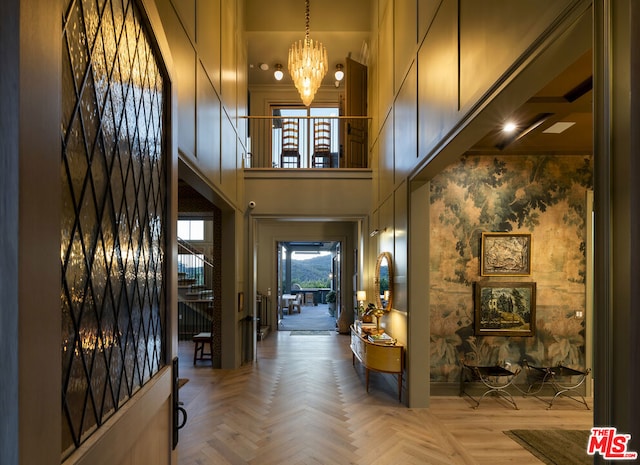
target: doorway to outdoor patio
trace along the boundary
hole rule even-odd
[[[340,242],[330,241],[285,241],[277,244],[278,305],[278,322],[277,329],[281,331],[327,331],[336,329],[336,320],[340,299]]]

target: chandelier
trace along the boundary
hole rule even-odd
[[[328,63],[326,50],[322,43],[313,41],[309,36],[309,0],[306,0],[306,12],[305,16],[306,28],[304,40],[294,42],[289,51],[288,66],[289,72],[305,106],[310,105],[328,69]]]

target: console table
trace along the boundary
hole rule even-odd
[[[560,396],[564,396],[577,402],[581,403],[588,409],[590,409],[584,397],[577,390],[585,381],[590,372],[590,368],[583,371],[570,368],[562,365],[537,367],[529,364],[525,359],[523,363],[526,370],[529,387],[524,395],[532,395],[537,398],[544,401],[537,395],[545,385],[550,385],[554,391],[554,396],[548,404],[547,409],[551,409],[556,398]],[[581,397],[579,399],[569,394]]]
[[[404,365],[404,349],[402,345],[398,344],[380,344],[368,341],[366,334],[360,333],[352,324],[351,329],[351,340],[350,345],[352,352],[352,361],[355,366],[356,357],[365,368],[366,389],[367,393],[369,389],[369,374],[370,370],[385,373],[389,373],[397,375],[398,381],[398,399],[401,403],[402,383],[402,373]]]

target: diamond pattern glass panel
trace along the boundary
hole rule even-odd
[[[62,90],[63,106],[61,127],[62,149],[61,167],[63,208],[61,227],[62,393],[62,458],[67,457],[165,365],[165,320],[166,168],[164,71],[138,5],[132,0],[67,0],[63,22]]]

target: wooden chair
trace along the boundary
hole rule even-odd
[[[304,298],[304,303],[306,307],[308,305],[313,306],[315,302],[315,297],[313,292],[306,292]]]
[[[297,310],[298,313],[301,313],[301,309],[303,302],[302,303],[303,294],[299,292],[296,296],[295,300],[292,301],[290,305],[290,313],[292,313]]]
[[[282,119],[282,141],[281,164],[281,168],[300,168],[300,163],[298,125],[298,121],[295,119]]]
[[[291,312],[290,305],[290,301],[287,299],[281,297],[279,300],[280,302],[279,306],[282,314],[285,312],[288,314],[292,313]]]
[[[192,339],[195,345],[194,350],[194,358],[193,363],[195,367],[197,360],[204,360],[202,361],[210,360],[213,364],[213,339],[212,332],[201,332],[201,333],[194,335]],[[208,343],[209,349],[209,353],[205,352],[205,347]]]
[[[321,120],[314,123],[314,151],[312,159],[312,164],[314,168],[331,168],[331,129],[330,122],[325,120]]]

